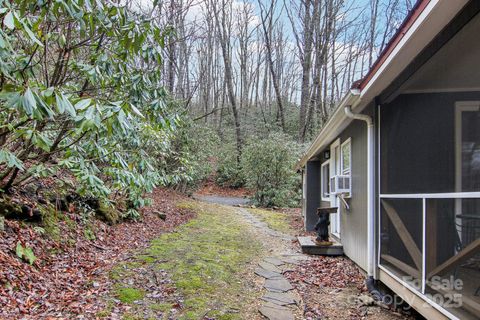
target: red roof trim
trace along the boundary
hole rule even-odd
[[[361,80],[355,81],[352,85],[352,89],[361,89],[365,88],[367,84],[384,63],[415,22],[426,7],[432,0],[419,0],[414,6],[400,26],[397,30],[395,34],[383,50],[366,75]]]

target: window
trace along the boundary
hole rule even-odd
[[[341,148],[341,169],[342,175],[350,175],[351,173],[351,138],[349,138],[344,142],[342,143]]]
[[[321,197],[322,201],[330,201],[329,191],[330,189],[330,161],[328,160],[321,165]]]

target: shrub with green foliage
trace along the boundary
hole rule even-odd
[[[242,174],[248,187],[255,191],[253,199],[256,204],[267,207],[276,206],[283,207],[298,206],[300,198],[300,179],[294,170],[294,166],[300,153],[300,146],[285,135],[277,133],[273,133],[264,139],[259,139],[251,138],[244,147],[241,159]]]
[[[145,204],[144,193],[152,190],[155,186],[173,184],[185,178],[183,169],[167,167],[167,160],[180,155],[171,155],[173,137],[181,122],[174,103],[163,88],[161,78],[162,48],[169,31],[160,29],[154,20],[131,11],[121,2],[102,0],[60,0],[56,1],[0,0],[0,20],[3,26],[0,32],[0,191],[31,182],[34,178],[50,176],[65,169],[74,174],[80,195],[108,198],[125,197],[137,208]]]
[[[238,188],[244,186],[245,182],[244,177],[241,170],[241,166],[237,159],[237,154],[236,145],[233,143],[224,143],[217,153],[217,162],[216,179],[216,183],[221,186],[233,188]]]
[[[175,140],[174,144],[177,156],[171,157],[169,164],[169,168],[182,170],[182,179],[173,185],[184,193],[188,187],[189,188],[197,186],[200,182],[206,180],[213,172],[214,156],[218,149],[220,144],[220,140],[215,130],[205,125],[194,122],[187,122],[179,131]]]

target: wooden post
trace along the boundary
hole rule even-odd
[[[430,272],[428,274],[427,278],[429,278],[440,273],[449,271],[470,258],[480,252],[480,238],[478,238],[454,256],[447,260]]]

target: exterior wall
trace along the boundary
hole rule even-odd
[[[303,212],[304,210],[305,227],[307,231],[313,231],[316,223],[318,219],[317,213],[317,208],[320,207],[320,174],[321,162],[317,160],[318,161],[308,161],[305,168],[306,172],[305,177],[306,180],[303,186],[307,189],[303,191],[305,195]]]
[[[344,253],[361,268],[366,270],[367,266],[367,127],[364,121],[354,120],[338,137],[342,143],[351,137],[351,163],[352,185],[352,197],[346,200],[351,208],[348,212],[343,205],[340,205],[339,213],[341,216],[340,241],[343,245]],[[329,146],[320,152],[320,166],[326,159],[323,157],[324,151],[329,150]],[[330,207],[330,202],[320,201],[320,207]],[[365,113],[370,114],[373,112],[373,104],[365,109]],[[315,197],[321,200],[320,187]]]

